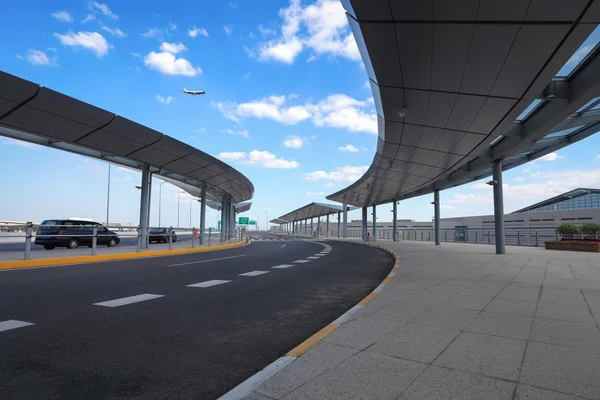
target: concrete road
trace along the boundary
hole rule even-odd
[[[356,304],[382,281],[393,266],[394,260],[390,255],[378,249],[338,242],[311,242],[256,233],[254,242],[244,247],[207,253],[105,263],[0,272],[0,399],[214,399],[226,392],[288,351]]]

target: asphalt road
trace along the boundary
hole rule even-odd
[[[319,243],[254,234],[261,240],[239,248],[214,252],[127,261],[0,272],[0,399],[212,399],[217,398],[297,345],[356,304],[382,281],[393,266],[394,260],[389,254],[375,248],[331,241]],[[141,294],[152,294],[165,296],[117,307],[108,307],[94,304]],[[29,322],[35,325],[1,331],[8,320]],[[213,280],[224,280],[229,282],[205,288],[186,286]],[[331,252],[315,259],[307,259],[324,250],[325,246],[331,246]],[[257,276],[239,276],[252,271],[268,271]],[[293,266],[288,268],[271,268],[282,264]],[[310,260],[305,263],[293,263],[299,260]]]

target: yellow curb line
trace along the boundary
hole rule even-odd
[[[316,333],[286,354],[286,356],[299,357],[301,356],[342,325],[339,324],[331,323]],[[392,269],[392,273],[398,271],[398,267],[399,257],[394,252],[387,248],[366,243],[359,243],[348,241],[336,240],[340,242],[359,244],[379,248],[389,253],[395,257],[396,263]],[[359,306],[363,307],[376,297],[379,292],[373,291],[359,302],[355,307]],[[386,277],[379,286],[389,284],[392,278]]]
[[[332,324],[334,323],[328,325],[319,331],[286,354],[286,356],[300,357],[302,355],[317,344],[341,325],[337,324]]]
[[[137,253],[130,253],[81,256],[74,257],[54,258],[32,260],[4,261],[0,262],[0,270],[17,269],[23,268],[40,267],[89,263],[108,261],[112,261],[155,257],[177,255],[202,252],[206,252],[231,248],[242,246],[245,242],[207,247],[172,250],[165,250]]]

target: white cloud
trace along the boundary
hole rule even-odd
[[[80,22],[84,24],[88,22],[96,19],[94,15],[90,14],[87,14],[85,19]]]
[[[232,36],[231,35],[233,31],[233,25],[225,25],[227,26],[223,26],[223,28],[225,32],[228,36]]]
[[[249,138],[250,136],[248,131],[246,130],[235,131],[230,129],[224,129],[220,131],[222,132],[230,134],[239,135],[245,138]]]
[[[324,187],[329,187],[327,188],[331,187],[333,187],[336,185],[332,182],[327,182],[329,183],[324,184]]]
[[[27,61],[34,65],[47,66],[58,66],[57,61],[56,63],[57,58],[48,57],[43,51],[37,50],[29,49],[26,56]]]
[[[220,110],[225,118],[238,122],[245,118],[270,119],[288,125],[294,125],[302,121],[311,119],[314,125],[320,127],[327,127],[344,128],[352,132],[364,132],[377,134],[377,118],[371,104],[366,101],[360,101],[343,94],[336,94],[329,96],[315,104],[307,103],[300,105],[289,106],[285,104],[291,97],[276,95],[245,103],[223,102],[213,103],[213,105]]]
[[[63,45],[76,48],[80,47],[87,50],[94,52],[98,58],[105,56],[108,52],[110,46],[104,37],[100,33],[94,32],[87,32],[81,31],[76,33],[70,32],[63,34],[54,33],[54,36],[58,38]]]
[[[443,209],[455,209],[455,207],[451,205],[445,204],[440,205],[440,208]]]
[[[199,67],[195,67],[187,60],[183,58],[176,58],[173,54],[166,52],[162,52],[158,53],[153,51],[144,57],[144,62],[147,67],[151,69],[156,70],[161,73],[167,75],[195,76],[199,74],[203,72]]]
[[[519,182],[523,182],[525,179],[522,177],[515,177],[514,180]]]
[[[306,195],[311,196],[323,196],[324,194],[324,192],[312,192],[308,191],[310,192],[306,192]]]
[[[364,84],[364,88],[371,89],[370,81],[371,80],[367,79]]]
[[[155,98],[159,103],[168,105],[169,104],[172,102],[173,99],[174,98],[170,96],[164,97],[156,93]]]
[[[540,160],[549,161],[555,161],[559,159],[563,159],[563,157],[558,155],[556,152],[553,152],[540,157]]]
[[[62,22],[70,23],[73,22],[73,19],[70,14],[66,11],[60,11],[52,13],[51,12],[51,16],[58,20]]]
[[[4,137],[5,138],[0,138],[2,139],[2,143],[7,146],[16,146],[26,148],[28,149],[39,150],[42,146],[32,143],[18,140],[10,138]]]
[[[209,36],[207,30],[204,28],[197,28],[195,25],[193,29],[188,29],[188,35],[193,38],[198,37],[196,36],[201,35],[207,37]]]
[[[305,143],[305,139],[302,138],[294,135],[290,135],[284,140],[283,144],[285,147],[298,149],[303,147]]]
[[[219,153],[218,158],[224,161],[235,161],[241,164],[265,168],[286,169],[291,169],[299,167],[299,163],[295,161],[289,161],[282,158],[278,158],[275,154],[265,151],[254,150],[248,153],[242,152],[225,152]]]
[[[357,152],[360,150],[354,146],[350,144],[349,144],[345,146],[343,146],[338,148],[338,150],[348,152]]]
[[[303,174],[303,178],[307,180],[313,181],[318,180],[326,180],[342,182],[354,182],[360,178],[368,169],[368,166],[346,166],[342,167],[339,167],[332,171],[328,172],[321,170]]]
[[[94,1],[90,2],[90,9],[101,12],[104,15],[115,20],[119,18],[117,15],[112,12],[106,4],[95,2],[97,1]]]
[[[304,48],[310,49],[313,53],[308,61],[312,61],[324,53],[334,57],[342,57],[358,61],[360,56],[355,40],[349,28],[343,5],[337,0],[318,0],[314,3],[303,8],[298,0],[290,0],[289,7],[280,9],[279,15],[282,20],[280,28],[282,34],[259,45],[258,56],[259,61],[278,61],[291,64]],[[259,26],[258,28],[264,38],[276,33],[272,30]]]
[[[160,46],[160,50],[166,52],[173,54],[176,54],[182,51],[187,50],[187,47],[180,42],[177,43],[173,42],[175,43],[162,42]]]
[[[173,31],[177,29],[177,25],[173,23],[169,23],[169,29]]]
[[[579,64],[585,57],[594,47],[594,45],[587,45],[577,50],[571,57],[567,62],[563,68],[567,68],[571,69]]]
[[[600,156],[599,154],[596,158],[596,159],[600,160]]]
[[[110,28],[106,26],[102,26],[102,29],[110,33],[112,36],[123,37],[127,36],[127,34],[123,32],[118,28]]]
[[[204,128],[199,128],[194,131],[195,132],[201,133],[206,131],[206,130],[205,126]]]
[[[242,80],[247,80],[251,75],[250,73],[246,73],[242,78]]]
[[[131,55],[137,58],[141,58],[140,59],[144,57],[140,54],[135,52],[132,52]]]

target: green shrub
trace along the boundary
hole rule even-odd
[[[600,235],[600,224],[590,223],[586,223],[588,224],[583,224],[581,228],[581,233],[587,237],[593,239],[594,239]]]
[[[557,226],[557,231],[561,236],[562,238],[567,239],[572,239],[580,234],[580,228],[575,225],[571,224],[561,224],[558,228]]]

